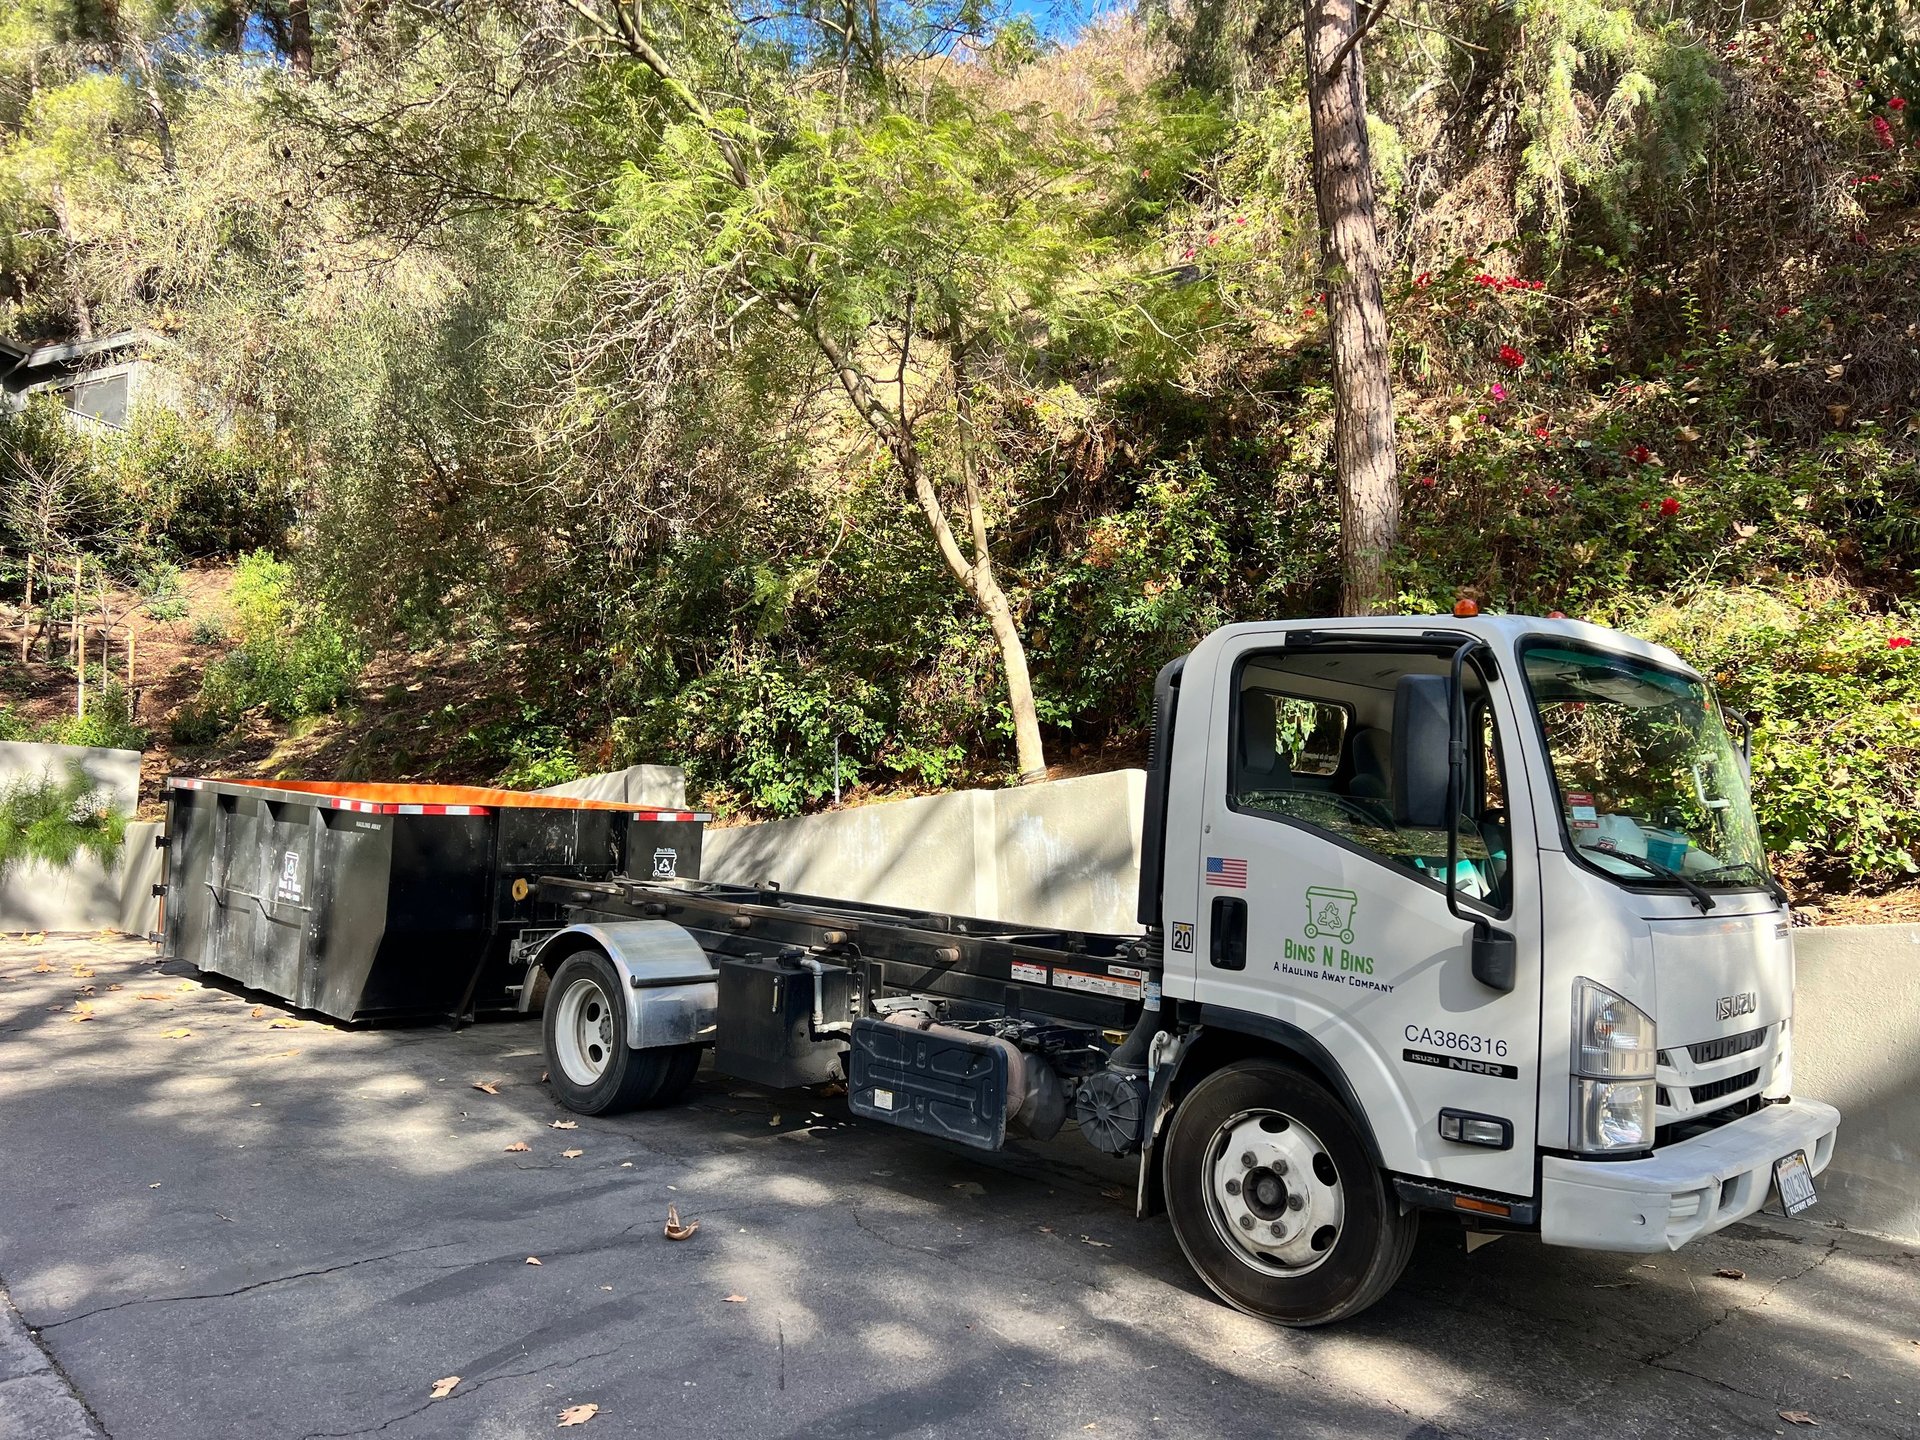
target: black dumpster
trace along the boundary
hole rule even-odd
[[[704,814],[464,786],[175,779],[168,781],[163,954],[339,1020],[464,1016],[510,1005],[507,950],[520,929],[556,919],[540,911],[534,879],[542,875],[596,879],[697,877]]]

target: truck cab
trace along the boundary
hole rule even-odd
[[[1236,625],[1214,633],[1159,677],[1139,919],[1163,938],[1164,1000],[1177,1021],[1158,1043],[1159,1096],[1143,1195],[1163,1196],[1195,1269],[1232,1304],[1298,1324],[1339,1317],[1399,1272],[1402,1220],[1412,1209],[1449,1209],[1484,1234],[1535,1229],[1548,1244],[1626,1251],[1664,1251],[1755,1213],[1776,1189],[1797,1209],[1832,1156],[1838,1112],[1792,1092],[1793,947],[1785,898],[1771,877],[1751,805],[1745,756],[1706,680],[1668,650],[1582,621],[1475,615]],[[1367,1166],[1380,1172],[1377,1197],[1353,1180]]]

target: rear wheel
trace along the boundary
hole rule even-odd
[[[668,1104],[682,1098],[699,1066],[700,1046],[690,1045],[637,1050],[629,1046],[626,1001],[617,969],[601,952],[584,949],[565,958],[554,972],[544,1007],[543,1032],[550,1084],[564,1105],[580,1114],[599,1115],[642,1106]]]
[[[1170,1125],[1165,1160],[1167,1206],[1176,1237],[1196,1272],[1222,1299],[1247,1312],[1288,1326],[1308,1327],[1347,1318],[1382,1298],[1404,1271],[1418,1230],[1417,1213],[1404,1214],[1345,1107],[1320,1085],[1277,1061],[1251,1060],[1236,1063],[1204,1078],[1180,1104]]]

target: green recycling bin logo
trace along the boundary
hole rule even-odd
[[[1324,887],[1311,887],[1305,893],[1308,918],[1305,934],[1308,939],[1317,939],[1323,936],[1338,938],[1342,944],[1351,944],[1354,939],[1353,924],[1359,898],[1354,891]]]

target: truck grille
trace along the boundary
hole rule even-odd
[[[1752,1086],[1758,1080],[1759,1070],[1753,1070],[1720,1081],[1690,1087],[1692,1101],[1696,1107],[1704,1105]]]
[[[1695,1120],[1737,1104],[1764,1089],[1774,1075],[1783,1026],[1773,1025],[1751,1031],[1677,1046],[1659,1052],[1657,1072],[1656,1123],[1661,1126]]]
[[[1686,1046],[1690,1058],[1697,1064],[1710,1063],[1759,1048],[1766,1041],[1770,1026],[1744,1033]]]

